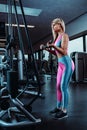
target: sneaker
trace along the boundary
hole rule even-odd
[[[60,112],[61,110],[57,108],[55,108],[48,113],[53,114]]]
[[[66,113],[62,111],[59,112],[55,114],[55,119],[62,119],[68,117],[67,112]]]

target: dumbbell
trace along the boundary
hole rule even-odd
[[[41,44],[40,47],[41,50],[44,49],[48,48],[47,45],[45,45]]]
[[[41,51],[43,49],[50,48],[48,47],[50,46],[41,44],[40,47]],[[53,43],[52,42],[52,40],[48,41],[49,44]]]

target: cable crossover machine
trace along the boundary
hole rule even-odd
[[[9,67],[8,68],[6,71],[6,76],[7,84],[3,87],[5,88],[0,90],[2,92],[0,96],[0,126],[3,127],[17,127],[27,125],[36,124],[41,122],[41,118],[38,118],[33,115],[30,109],[30,111],[29,112],[23,103],[19,98],[27,89],[31,84],[29,80],[27,69],[26,61],[24,55],[24,49],[22,37],[21,32],[19,25],[19,22],[17,10],[17,5],[19,4],[21,10],[23,22],[25,26],[25,32],[28,45],[28,50],[29,48],[32,59],[34,68],[34,72],[36,77],[37,83],[38,85],[37,94],[34,95],[28,104],[28,107],[32,108],[31,107],[32,103],[41,96],[41,85],[37,68],[37,65],[35,61],[34,56],[33,49],[30,37],[27,26],[24,12],[21,0],[8,0],[8,25],[9,23],[8,31],[7,35],[8,33],[6,44],[6,51],[7,63]],[[18,70],[14,70],[13,64],[14,65],[13,61],[14,49],[15,46],[13,34],[12,19],[12,8],[14,8],[15,15],[15,19],[17,26],[18,36],[19,42],[19,46],[20,50],[18,50],[18,57],[17,61],[19,68],[18,66]],[[26,79],[25,81],[23,78],[23,68],[22,63],[24,64]],[[19,87],[21,84],[25,86],[24,89],[20,90]],[[4,89],[5,93],[6,91],[5,95],[2,95]],[[21,121],[20,119],[21,117]]]

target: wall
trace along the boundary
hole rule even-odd
[[[87,31],[87,13],[85,13],[85,14],[76,19],[70,23],[66,25],[66,31],[70,37],[85,31]]]

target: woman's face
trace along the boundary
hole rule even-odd
[[[55,23],[57,24],[53,23],[53,28],[55,32],[60,32],[62,28],[61,29],[61,24],[59,23]]]

